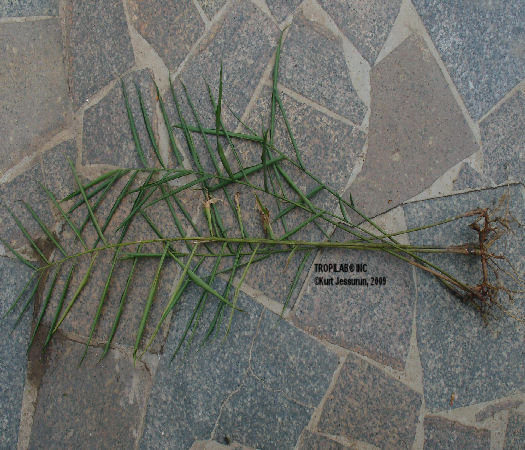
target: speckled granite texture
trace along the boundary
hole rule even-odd
[[[107,0],[11,0],[0,2],[0,286],[0,314],[4,314],[28,281],[28,290],[0,324],[0,448],[61,448],[218,450],[291,449],[522,449],[525,436],[524,328],[517,322],[525,315],[524,296],[516,291],[506,311],[491,307],[498,320],[483,315],[467,301],[461,301],[415,263],[403,245],[435,246],[478,245],[473,213],[453,222],[444,219],[484,207],[508,231],[489,247],[500,267],[488,266],[491,282],[519,288],[524,279],[525,167],[525,11],[522,0]],[[254,262],[237,287],[254,246],[224,246],[228,254],[219,261],[201,255],[205,248],[219,249],[220,243],[198,244],[190,267],[188,289],[179,297],[178,283],[197,235],[210,233],[206,204],[211,204],[214,235],[262,237],[266,209],[275,235],[289,240],[342,242],[359,236],[371,240],[385,230],[402,258],[375,251],[296,247],[293,254],[281,253],[281,243],[269,257]],[[477,255],[438,254],[426,247],[417,254],[472,285],[479,283],[482,267]],[[87,189],[88,209],[82,193],[66,198],[77,186],[69,160],[86,186],[111,169],[111,175]],[[215,135],[221,66],[223,77],[221,127],[250,139]],[[270,153],[282,152],[282,160],[263,169],[263,135]],[[242,166],[261,168],[225,187],[224,180]],[[281,38],[279,82],[273,91],[274,62]],[[55,283],[51,271],[40,270],[47,260],[61,264]],[[196,183],[175,198],[172,194],[188,181]],[[43,275],[38,286],[29,280],[34,269]],[[109,250],[89,249],[105,241],[115,245]],[[26,347],[38,322],[33,348],[26,355]],[[257,188],[262,214],[247,180]],[[240,308],[233,315],[221,296]],[[40,351],[49,335],[54,334],[45,354]],[[131,223],[122,223],[131,211],[138,212]],[[278,198],[283,193],[295,203],[289,206]],[[184,236],[190,241],[154,241]],[[155,184],[165,174],[170,186]],[[342,210],[352,225],[340,224]],[[47,186],[57,199],[47,196],[41,185]],[[375,226],[365,223],[365,215],[375,218]],[[20,219],[32,242],[10,213]],[[98,361],[110,337],[107,356]],[[228,268],[241,264],[234,278]],[[88,254],[63,260],[71,252]],[[42,219],[39,225],[25,203]],[[178,172],[162,173],[162,164]],[[424,226],[445,220],[436,229]],[[215,291],[204,293],[203,282]],[[34,288],[34,302],[26,302]]]

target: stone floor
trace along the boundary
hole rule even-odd
[[[1,1],[0,7],[0,235],[16,249],[27,255],[27,244],[5,207],[15,210],[34,237],[42,232],[19,200],[28,201],[48,224],[58,221],[38,183],[43,182],[62,198],[75,186],[65,157],[72,159],[84,180],[115,167],[140,167],[121,94],[120,79],[128,86],[132,111],[141,111],[132,83],[140,86],[165,158],[173,164],[152,77],[163,94],[168,94],[170,73],[176,90],[184,80],[205,125],[215,126],[203,80],[216,87],[220,60],[224,68],[224,100],[233,112],[257,128],[267,111],[273,65],[280,32],[284,31],[278,87],[307,166],[346,196],[351,193],[356,205],[390,231],[414,228],[480,207],[498,208],[513,221],[513,231],[498,243],[523,279],[525,267],[525,193],[525,10],[522,0],[176,0],[33,0]],[[26,313],[13,331],[16,316],[9,315],[0,325],[0,448],[300,449],[514,449],[525,448],[525,327],[509,317],[486,323],[477,312],[448,293],[434,278],[392,257],[359,252],[319,251],[296,291],[284,320],[278,319],[287,284],[295,272],[278,258],[247,278],[238,301],[246,313],[235,315],[228,339],[217,339],[173,365],[169,362],[192,308],[184,301],[162,333],[161,342],[133,365],[133,339],[154,267],[140,266],[145,282],[136,286],[122,318],[123,328],[106,357],[97,362],[112,322],[101,320],[84,364],[78,366],[97,304],[97,289],[87,292],[43,357],[38,349],[25,353],[39,311]],[[387,286],[335,288],[315,285],[314,263],[349,262],[368,263],[369,273],[387,278]],[[0,244],[0,314],[4,311],[30,279],[31,271]],[[476,239],[466,220],[409,234],[411,244],[452,245]],[[479,268],[458,256],[434,259],[474,284],[479,281]],[[138,125],[146,160],[152,163],[154,154],[143,124]],[[174,269],[160,280],[159,293],[169,293],[178,272]],[[524,295],[516,294],[515,311],[525,315]],[[275,140],[286,146],[284,125],[279,122]],[[226,107],[223,120],[232,129],[238,123]],[[184,295],[191,299],[201,295],[193,286]],[[102,288],[105,274],[97,274],[94,287]],[[216,279],[216,289],[224,287],[224,280]],[[172,118],[174,105],[166,105]]]

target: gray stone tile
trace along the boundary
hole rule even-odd
[[[372,65],[373,65],[382,47],[388,36],[399,11],[401,0],[397,0],[385,2],[380,0],[360,0],[356,1],[344,0],[320,0],[321,6],[327,11],[339,28],[354,45],[364,58]]]
[[[338,357],[312,338],[276,315],[266,311],[262,318],[252,351],[251,366],[253,373],[267,388],[281,393],[285,396],[310,406],[315,407],[322,399],[331,382],[332,376],[338,364]]]
[[[420,395],[395,379],[391,378],[378,369],[350,354],[341,371],[333,391],[326,400],[318,426],[318,431],[367,442],[382,448],[412,448],[420,408],[422,403]]]
[[[200,115],[204,126],[215,126],[215,118],[206,86],[205,81],[211,86],[214,99],[218,98],[220,66],[222,60],[224,85],[223,96],[223,120],[227,126],[238,125],[226,106],[227,104],[238,116],[242,115],[271,57],[279,37],[279,30],[272,20],[250,2],[236,0],[227,13],[210,31],[200,44],[197,53],[187,62],[181,76]],[[187,116],[193,118],[190,110],[186,107]],[[180,98],[185,95],[180,90]],[[192,119],[188,123],[195,123]]]
[[[202,8],[210,20],[212,20],[215,15],[222,7],[226,2],[226,0],[198,0]]]
[[[462,302],[443,288],[439,282],[421,271],[417,271],[417,337],[423,372],[423,379],[426,407],[432,411],[449,409],[451,394],[455,396],[454,408],[504,397],[522,389],[524,384],[523,342],[524,330],[511,318],[503,315],[497,320],[489,318],[487,323],[482,317],[479,311],[467,302]],[[505,216],[508,207],[509,218],[513,217],[520,222],[524,220],[523,186],[515,185],[509,187],[473,192],[408,204],[404,208],[408,228],[416,227],[467,212],[475,208],[490,207],[493,215]],[[477,242],[479,236],[467,226],[474,221],[471,216],[461,220],[410,234],[412,244],[438,245],[443,246]],[[481,281],[481,265],[477,259],[459,255],[435,255],[428,259],[444,268],[447,272],[474,286]],[[490,249],[496,254],[504,253],[518,273],[522,273],[525,237],[522,229],[511,221],[511,232],[498,240]],[[517,314],[523,316],[523,294],[516,294],[513,307],[506,304],[504,295],[499,299]],[[512,290],[515,282],[502,271],[498,281]],[[500,265],[507,272],[512,269],[500,261]]]
[[[409,349],[413,311],[416,297],[412,268],[404,262],[390,255],[360,251],[349,251],[333,249],[329,251],[321,251],[315,262],[314,269],[307,280],[303,294],[293,313],[293,322],[308,332],[341,346],[363,354],[375,360],[399,370],[404,368]],[[347,272],[322,272],[323,266],[330,263],[335,264],[353,264],[355,270],[356,264],[367,264],[367,273],[350,271],[350,265]],[[335,285],[338,279],[364,279],[369,285]],[[351,236],[338,229],[332,240],[343,241],[348,240]],[[371,285],[373,277],[386,278],[386,285]],[[321,280],[333,280],[334,285],[315,284]]]
[[[141,418],[151,380],[149,371],[141,362],[134,365],[132,360],[117,351],[111,351],[102,362],[97,363],[101,350],[91,350],[80,368],[78,364],[84,349],[84,345],[61,338],[55,341],[46,354],[46,369],[39,389],[33,423],[29,448],[34,449],[41,448],[52,449],[65,448],[133,448],[139,433]]]
[[[184,344],[171,365],[170,361],[184,332],[187,321],[198,304],[202,291],[192,284],[181,301],[175,308],[169,338],[157,371],[154,385],[150,397],[146,416],[143,436],[140,444],[141,448],[163,448],[186,449],[196,440],[209,438],[214,428],[221,406],[231,393],[240,386],[248,371],[249,352],[262,308],[255,303],[246,295],[241,292],[236,305],[245,311],[234,315],[229,335],[222,339],[228,323],[231,309],[227,308],[223,310],[223,318],[218,334],[213,334],[212,339],[199,349],[203,337],[216,312],[218,304],[215,298],[208,298],[204,307],[196,333],[190,345]],[[212,286],[223,294],[226,283],[217,279]],[[190,328],[188,338],[193,334]]]
[[[136,29],[153,47],[165,63],[170,71],[175,71],[204,30],[204,24],[192,0],[173,1],[161,0],[148,1],[144,0],[130,0],[129,5],[131,22]]]
[[[241,388],[232,395],[224,405],[213,437],[220,442],[226,437],[237,442],[259,449],[293,449],[303,428],[308,424],[313,409],[294,402],[283,396],[268,390],[254,378],[249,376]]]
[[[279,81],[300,94],[340,114],[357,124],[361,123],[367,109],[359,98],[352,84],[347,66],[344,58],[341,41],[329,31],[308,20],[301,14],[297,14],[290,29],[282,48]]]
[[[474,137],[461,112],[437,64],[423,42],[417,38],[411,36],[371,70],[371,114],[370,118],[367,156],[362,170],[350,188],[357,206],[370,217],[392,207],[424,190],[449,168],[478,150]]]
[[[430,416],[424,418],[424,450],[460,449],[469,449],[473,450],[490,449],[490,431],[463,425],[459,423],[436,416]]]
[[[276,19],[281,22],[292,13],[293,13],[302,0],[266,0],[267,5],[270,10]]]
[[[525,76],[525,49],[523,45],[525,32],[522,26],[525,20],[525,11],[520,0],[501,1],[495,2],[486,0],[475,2],[464,0],[457,0],[449,2],[443,2],[436,0],[414,0],[414,4],[433,40],[454,82],[465,101],[467,107],[474,118],[478,119],[485,113],[515,85]]]
[[[317,433],[313,433],[305,429],[302,434],[298,446],[298,450],[343,450],[351,448],[341,444],[333,440],[321,435]]]
[[[30,246],[29,242],[24,236],[9,213],[7,207],[18,217],[33,239],[36,239],[44,235],[38,224],[25,207],[22,201],[27,202],[39,216],[42,221],[51,229],[53,226],[54,222],[50,207],[47,201],[47,196],[38,183],[43,181],[43,178],[40,164],[37,164],[25,172],[15,178],[11,181],[0,186],[0,219],[1,231],[0,236],[16,248],[23,246]]]
[[[487,187],[492,185],[491,181],[485,176],[474,169],[470,164],[464,163],[461,167],[457,177],[453,182],[453,189],[456,191],[470,189],[476,189],[484,187]]]
[[[0,25],[0,58],[3,62],[0,66],[0,96],[2,103],[0,110],[0,133],[3,137],[0,144],[0,173],[18,162],[33,151],[46,138],[63,127],[71,109],[62,55],[62,41],[60,23],[56,18],[31,22],[17,23],[5,23]]]
[[[75,139],[71,139],[60,144],[48,151],[42,156],[43,164],[43,173],[46,187],[48,187],[57,199],[61,199],[78,188],[72,172],[68,163],[68,157],[75,165],[78,151]]]
[[[508,419],[505,437],[504,450],[518,450],[522,447],[525,440],[525,416],[522,415],[516,412],[511,412]]]
[[[477,422],[482,422],[492,417],[497,413],[504,410],[508,410],[512,409],[517,408],[521,405],[522,401],[520,400],[504,400],[494,404],[489,405],[477,413],[476,412],[475,418]]]
[[[2,2],[0,6],[0,17],[9,17],[32,16],[58,16],[58,0],[10,0],[6,2]]]
[[[79,107],[104,86],[131,68],[134,63],[134,56],[122,2],[118,0],[110,0],[102,3],[74,0],[66,7],[66,46],[68,57],[67,62],[69,66],[69,83],[75,109]]]
[[[1,322],[0,327],[1,342],[0,347],[0,406],[2,410],[2,418],[0,422],[0,448],[16,448],[17,443],[20,417],[20,412],[25,381],[27,360],[25,352],[28,344],[31,324],[32,308],[29,309],[18,325],[16,329],[12,329],[25,302],[23,297],[17,308]],[[1,257],[0,262],[0,278],[2,282],[2,290],[0,290],[0,314],[3,316],[29,280],[32,273],[31,269],[19,262]]]
[[[499,184],[508,180],[523,181],[525,170],[525,139],[523,132],[525,125],[525,95],[522,91],[518,91],[495,111],[480,123],[480,128],[482,136],[482,146],[484,158],[484,172]]]
[[[143,166],[137,151],[135,145],[130,127],[121,85],[117,83],[98,103],[85,111],[84,116],[82,164],[107,164],[121,167],[138,168]],[[136,89],[135,83],[139,85],[154,131],[157,120],[154,107],[156,94],[151,72],[147,69],[129,73],[123,78],[134,118],[142,149],[149,167],[154,167],[156,163],[156,158],[147,133],[142,114]]]

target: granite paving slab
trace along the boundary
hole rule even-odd
[[[498,184],[502,183],[508,180],[518,182],[523,181],[525,172],[525,137],[523,131],[525,127],[525,95],[523,91],[517,91],[516,93],[480,123],[484,161],[484,172]]]
[[[3,3],[0,6],[0,17],[12,17],[35,16],[58,16],[58,0],[10,0]]]
[[[0,173],[12,166],[35,150],[42,139],[61,129],[66,122],[71,109],[62,54],[62,40],[60,22],[56,18],[33,22],[15,23],[4,23],[0,24],[0,94],[2,101],[0,112]]]
[[[349,72],[343,54],[342,43],[338,37],[314,22],[310,21],[299,12],[295,17],[282,47],[280,65],[280,72],[279,81],[287,87],[358,124],[362,122],[366,109],[352,85]]]
[[[234,127],[237,123],[226,106],[227,104],[238,116],[242,115],[278,42],[279,30],[269,17],[250,2],[236,0],[220,22],[211,29],[199,45],[196,54],[190,57],[181,74],[181,78],[185,82],[192,100],[200,115],[204,126],[215,127],[215,119],[205,81],[210,85],[214,98],[218,98],[219,77],[221,62],[223,66],[224,98],[223,121],[227,126]],[[186,107],[187,117],[193,117],[190,109]],[[185,98],[181,89],[180,98]]]
[[[356,1],[344,0],[320,0],[321,6],[327,11],[339,28],[354,45],[364,58],[372,65],[373,65],[391,29],[399,11],[401,0],[396,0],[387,2],[379,0],[360,0]]]
[[[455,191],[471,189],[478,189],[484,187],[488,187],[492,185],[491,180],[484,175],[480,173],[476,170],[468,163],[464,163],[461,167],[457,177],[453,182],[453,188]]]
[[[271,390],[279,392],[288,398],[293,399],[307,405],[314,407],[320,402],[329,386],[334,372],[338,364],[338,357],[312,338],[276,315],[266,311],[261,320],[256,338],[252,349],[251,360],[252,373]]]
[[[266,0],[267,5],[270,10],[276,19],[281,22],[285,19],[292,13],[293,13],[302,1],[303,0]]]
[[[417,337],[423,373],[423,382],[426,406],[431,411],[451,409],[450,398],[454,394],[454,408],[492,400],[509,395],[524,388],[525,381],[525,370],[523,356],[524,330],[511,318],[505,315],[495,319],[484,320],[479,312],[468,303],[463,303],[443,288],[439,282],[421,271],[417,271]],[[523,187],[518,184],[507,187],[472,192],[407,204],[404,208],[408,229],[458,215],[476,208],[490,207],[495,215],[505,216],[505,211],[519,222],[523,223]],[[477,242],[478,236],[468,225],[474,220],[471,216],[461,220],[410,234],[411,244],[440,245],[455,245],[470,242]],[[428,258],[454,276],[474,285],[481,281],[481,266],[478,260],[467,257],[437,255]],[[519,274],[523,272],[524,232],[516,223],[510,220],[511,232],[498,240],[490,249],[496,254],[504,252]],[[523,295],[515,294],[514,314],[523,315],[524,310]],[[500,282],[512,289],[513,279],[501,271]],[[510,268],[501,263],[504,270],[509,272]]]
[[[174,310],[169,337],[160,360],[149,401],[140,448],[160,448],[189,449],[195,440],[209,439],[224,402],[240,386],[248,371],[250,349],[262,308],[241,291],[236,305],[245,311],[234,314],[229,335],[224,338],[230,315],[230,308],[224,308],[222,323],[217,334],[212,334],[212,340],[202,347],[200,345],[208,327],[215,315],[219,302],[214,298],[208,298],[205,302],[196,331],[190,345],[182,344],[179,352],[171,364],[171,360],[183,336],[187,321],[191,316],[201,297],[202,290],[191,284]],[[216,279],[212,286],[222,294],[226,286],[224,281]],[[187,337],[191,337],[194,328],[190,328]]]
[[[64,339],[57,340],[49,349],[45,357],[45,372],[39,388],[29,449],[90,448],[133,448],[140,430],[141,412],[144,406],[151,379],[150,371],[141,363],[134,364],[130,358],[113,349],[99,364],[100,349],[89,352],[81,367],[77,366],[84,349],[84,345]]]
[[[301,435],[301,438],[298,444],[298,450],[344,450],[350,448],[322,435],[305,430]]]
[[[32,307],[24,316],[13,331],[18,315],[23,309],[26,297],[24,296],[12,313],[2,320],[0,324],[0,405],[2,405],[2,415],[0,421],[0,448],[16,448],[17,444],[20,418],[20,411],[26,375],[27,358],[25,353],[29,342],[32,315],[31,313]],[[0,257],[0,279],[3,287],[0,293],[0,313],[3,317],[31,277],[32,270],[18,261]],[[31,291],[31,285],[27,292]]]
[[[135,145],[129,123],[121,83],[116,83],[110,91],[96,104],[85,111],[83,121],[83,143],[82,160],[83,164],[106,164],[120,167],[133,168],[138,168],[143,166]],[[123,77],[128,97],[142,149],[149,167],[155,167],[158,163],[146,130],[137,93],[136,86],[140,88],[148,114],[154,130],[157,122],[154,105],[155,105],[156,94],[151,71],[146,68],[129,74]]]
[[[357,357],[349,355],[340,373],[337,383],[325,402],[318,426],[318,431],[336,435],[341,435],[375,445],[382,448],[412,448],[422,399],[420,395],[405,385],[383,373],[382,371]]]
[[[525,75],[525,31],[522,25],[525,20],[525,10],[520,0],[498,1],[483,1],[473,2],[466,0],[455,0],[447,2],[436,0],[414,0],[414,6],[421,17],[468,109],[474,119],[478,119],[485,113],[513,87],[521,81]]]
[[[128,4],[132,24],[143,37],[148,41],[163,60],[170,71],[175,71],[204,30],[204,24],[192,0],[180,0],[175,2],[166,0],[156,0],[152,1],[140,0],[131,0]]]
[[[0,237],[5,240],[12,246],[16,248],[24,246],[30,248],[30,244],[8,211],[11,210],[18,218],[33,239],[44,236],[44,234],[38,224],[33,218],[22,202],[28,203],[46,225],[51,229],[55,223],[47,200],[47,196],[38,183],[44,181],[40,165],[37,161],[34,166],[15,178],[11,181],[4,184],[0,184],[0,224],[1,228]],[[35,252],[35,257],[38,257]]]
[[[429,186],[449,168],[478,150],[474,137],[439,68],[423,41],[415,37],[409,37],[371,70],[371,114],[369,124],[368,151],[363,168],[350,188],[357,207],[371,217],[414,196]]]
[[[223,7],[226,2],[226,0],[199,0],[199,3],[209,19],[212,20],[216,13]]]
[[[409,350],[413,312],[416,296],[412,267],[393,256],[370,252],[332,249],[328,251],[321,251],[314,263],[313,271],[309,275],[301,298],[293,312],[293,322],[307,332],[341,346],[365,355],[384,364],[403,371]],[[348,234],[338,230],[331,239],[335,241],[342,241],[350,239]],[[337,285],[338,280],[346,280],[350,282],[364,280],[362,285]],[[366,272],[358,272],[357,264],[366,265]],[[328,264],[335,264],[338,272],[328,271]],[[373,285],[374,281],[381,283]]]
[[[66,7],[65,12],[66,18],[65,22],[67,59],[70,91],[72,95],[75,109],[79,107],[104,86],[131,68],[134,63],[134,56],[122,2],[118,0],[110,0],[103,2],[87,2],[79,0],[72,0]]]
[[[295,402],[284,396],[266,389],[263,385],[250,375],[240,389],[234,392],[223,405],[216,429],[213,437],[219,441],[223,441],[225,437],[249,446],[263,450],[279,448],[284,450],[294,448],[302,430],[308,423],[314,409]]]
[[[78,188],[68,162],[69,158],[75,165],[78,151],[75,139],[71,139],[59,144],[44,154],[42,160],[43,175],[45,181],[45,185],[54,195],[58,199],[62,199]]]
[[[504,446],[504,450],[519,450],[523,445],[525,441],[525,416],[516,412],[512,411],[509,415],[506,430]]]
[[[463,425],[457,422],[434,416],[429,416],[424,418],[424,449],[433,450],[452,449],[456,448],[476,450],[487,449],[491,448],[490,441],[490,431]]]

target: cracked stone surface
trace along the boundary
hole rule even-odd
[[[341,41],[330,32],[309,21],[301,14],[297,14],[282,47],[279,80],[285,86],[347,118],[356,124],[360,124],[366,111],[366,107],[362,103],[353,87],[343,53]]]
[[[454,82],[462,96],[470,113],[477,120],[486,112],[525,76],[525,30],[522,26],[525,20],[525,12],[521,0],[495,1],[486,0],[475,2],[457,0],[446,2],[435,0],[414,0],[414,4],[433,40]]]
[[[321,435],[317,433],[313,433],[307,430],[302,433],[299,443],[298,448],[300,450],[343,450],[351,448],[341,444],[333,440]]]
[[[269,390],[261,383],[250,375],[240,388],[227,400],[222,409],[214,435],[215,440],[222,441],[225,437],[252,447],[262,449],[272,449],[276,448],[293,449],[303,428],[306,426],[314,409],[290,400],[284,395]]]
[[[468,163],[464,163],[461,168],[456,179],[453,182],[453,187],[455,191],[471,189],[474,189],[491,186],[490,180],[484,175],[480,173],[476,170]]]
[[[190,58],[181,74],[194,104],[201,115],[203,126],[215,126],[215,117],[204,80],[211,86],[214,98],[218,99],[220,64],[222,60],[224,85],[223,100],[237,115],[242,115],[266,66],[270,60],[279,36],[279,30],[272,20],[249,1],[235,1],[232,7],[219,24],[212,28],[200,44],[196,55]],[[229,112],[227,107],[223,107],[223,119],[227,125],[237,125],[236,121]],[[188,117],[193,117],[190,109]],[[180,98],[185,96],[181,90]]]
[[[254,374],[268,388],[307,405],[314,407],[319,403],[330,384],[333,374],[338,364],[338,357],[329,351],[321,344],[315,341],[309,336],[280,318],[276,315],[266,311],[262,317],[252,351],[251,367]]]
[[[175,71],[204,30],[204,24],[196,8],[191,0],[180,0],[175,2],[167,0],[130,0],[129,5],[131,22],[136,29],[153,47],[166,64],[170,71]]]
[[[102,3],[74,0],[66,7],[66,37],[67,61],[69,73],[69,85],[75,109],[86,103],[86,101],[109,82],[122,75],[134,65],[134,56],[122,2],[118,0],[109,0]]]
[[[318,431],[335,435],[341,435],[369,443],[382,448],[410,448],[414,439],[419,412],[422,402],[421,395],[417,393],[400,382],[386,375],[381,371],[358,357],[349,355],[342,369],[336,385],[325,402],[318,426]]]
[[[412,270],[407,264],[389,255],[383,255],[371,252],[354,251],[350,257],[345,250],[320,251],[315,264],[323,265],[336,262],[353,264],[355,269],[356,264],[367,264],[367,273],[361,273],[353,271],[334,273],[314,271],[308,276],[303,294],[293,313],[293,322],[310,333],[338,345],[365,355],[377,361],[399,370],[403,370],[409,350],[413,310],[416,296]],[[335,285],[338,279],[358,279],[365,278],[370,284],[372,277],[386,277],[386,285],[355,286]],[[341,241],[349,239],[349,234],[337,231],[332,240]],[[324,280],[333,280],[334,285],[315,284],[320,277]]]
[[[226,307],[220,333],[212,335],[213,340],[199,350],[199,346],[216,311],[218,304],[215,298],[208,298],[201,319],[200,325],[190,347],[183,344],[180,351],[171,365],[170,361],[183,335],[186,322],[198,304],[202,291],[192,285],[184,295],[182,300],[174,310],[174,316],[170,329],[170,334],[158,367],[148,406],[140,448],[175,448],[186,449],[190,447],[194,440],[209,438],[212,432],[223,403],[242,383],[247,373],[251,346],[261,311],[261,306],[257,305],[246,294],[240,293],[237,305],[246,312],[234,314],[229,336],[224,340],[223,336],[229,321],[230,309]],[[227,284],[221,280],[216,280],[213,287],[222,293]]]
[[[438,281],[424,273],[417,271],[417,336],[423,373],[423,382],[426,406],[431,411],[451,409],[449,402],[453,393],[455,397],[454,408],[492,400],[511,394],[523,388],[524,382],[523,344],[524,336],[523,328],[516,326],[515,320],[507,316],[485,323],[477,310],[468,304],[462,303],[441,287]],[[404,208],[408,229],[427,223],[438,221],[477,208],[489,207],[494,209],[505,195],[498,214],[503,215],[507,204],[510,212],[518,221],[523,222],[523,187],[519,185],[473,192],[408,204]],[[474,220],[470,217],[434,228],[411,233],[410,237],[412,244],[445,245],[477,241],[477,234],[467,226]],[[451,275],[473,284],[479,283],[481,275],[479,262],[463,258],[454,258],[444,255],[436,255],[429,260],[446,268]],[[491,249],[496,255],[504,250],[519,274],[523,270],[524,232],[514,223],[511,227],[512,233],[502,237]],[[522,295],[516,294],[515,313],[523,314]],[[500,273],[500,282],[508,286],[513,286],[512,279],[504,273]]]
[[[493,179],[498,185],[508,180],[522,182],[525,171],[525,137],[523,133],[525,126],[525,92],[517,91],[513,96],[500,106],[498,110],[486,117],[480,124],[480,129],[482,137],[482,145],[484,160],[484,169],[487,175]]]
[[[10,17],[33,16],[54,16],[58,15],[58,0],[10,0],[2,3],[0,6],[0,17]]]
[[[122,167],[131,168],[143,167],[131,133],[122,88],[118,82],[98,103],[85,111],[84,116],[82,163],[87,164],[105,164]],[[157,120],[154,114],[154,107],[156,94],[151,71],[145,69],[128,74],[123,78],[143,153],[150,167],[156,165],[156,159],[144,122],[136,89],[136,84],[140,88],[148,114],[154,126]]]
[[[16,448],[18,439],[18,433],[20,418],[20,411],[25,381],[27,360],[25,352],[29,341],[31,326],[31,314],[29,310],[22,318],[16,329],[12,330],[28,296],[27,294],[21,300],[12,314],[3,319],[0,325],[0,334],[1,338],[0,351],[0,405],[2,405],[2,418],[0,422],[0,448]],[[0,292],[0,313],[3,317],[31,277],[32,270],[19,262],[1,256],[0,261],[0,278],[2,282],[3,288]],[[33,286],[29,286],[27,293],[31,292]]]
[[[478,150],[473,136],[438,66],[423,42],[417,38],[411,36],[371,70],[371,112],[369,128],[367,157],[362,170],[350,187],[357,207],[371,217],[412,197],[429,186],[446,170]]]
[[[516,412],[510,412],[507,424],[505,437],[504,450],[518,450],[522,446],[525,441],[525,416]]]
[[[78,151],[75,140],[71,139],[55,146],[44,155],[42,162],[43,174],[45,182],[45,186],[52,192],[57,199],[61,199],[77,189],[77,185],[67,159],[70,159],[75,165]]]
[[[0,174],[36,149],[43,138],[48,138],[64,126],[71,108],[62,56],[62,39],[59,19],[48,19],[34,22],[18,23],[0,23],[0,58],[3,62],[0,66],[0,96],[2,103],[0,110],[1,117],[0,124]]]
[[[352,43],[366,60],[373,65],[390,31],[399,11],[401,0],[395,0],[386,2],[379,0],[320,0],[320,5],[327,11],[339,28]]]
[[[26,202],[37,213],[40,218],[49,228],[53,228],[54,220],[50,210],[46,195],[38,183],[44,181],[40,164],[36,163],[34,166],[22,174],[16,177],[11,181],[4,184],[0,184],[0,223],[2,230],[2,238],[15,248],[26,246],[29,248],[30,244],[10,214],[9,210],[18,218],[33,239],[43,236],[43,232],[23,203]]]
[[[47,448],[45,449],[98,447],[103,443],[104,448],[133,448],[140,429],[140,412],[144,405],[145,395],[151,382],[151,375],[142,363],[133,364],[131,358],[112,350],[102,362],[97,363],[101,351],[91,349],[80,368],[78,364],[84,350],[84,345],[74,342],[60,339],[56,341],[48,350],[45,363],[45,371],[38,393],[35,416],[29,449]]]
[[[293,13],[302,1],[303,0],[266,0],[267,5],[270,10],[276,19],[281,22],[285,19],[292,13]]]
[[[490,449],[490,431],[463,425],[459,423],[439,417],[430,416],[424,418],[424,448],[430,450],[435,450],[447,448],[478,449]]]
[[[209,19],[211,20],[218,11],[223,7],[226,2],[226,0],[198,0],[202,8],[206,14]]]

